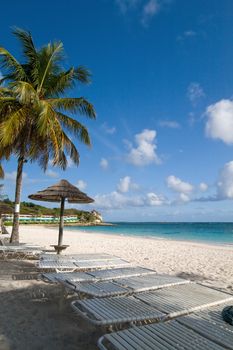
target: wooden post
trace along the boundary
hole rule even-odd
[[[64,218],[64,213],[65,199],[63,196],[61,199],[60,216],[59,232],[58,245],[59,246],[63,245],[62,244],[63,236]],[[60,254],[60,251],[59,248],[57,254]]]

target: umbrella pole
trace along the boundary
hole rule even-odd
[[[64,218],[64,211],[65,199],[63,196],[61,199],[60,216],[59,232],[58,245],[59,246],[63,245],[62,244],[63,236]],[[59,255],[60,251],[58,248],[58,253]]]

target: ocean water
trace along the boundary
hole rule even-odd
[[[87,226],[89,227],[69,226],[68,230],[92,232],[95,233],[99,232],[107,234],[112,234],[134,236],[152,237],[156,238],[167,239],[197,241],[212,243],[233,244],[233,223],[155,223],[149,222],[139,223],[119,222],[114,224],[114,226]]]

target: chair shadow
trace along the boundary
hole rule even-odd
[[[71,308],[69,299],[64,300],[62,311],[59,307],[59,303],[61,299],[62,288],[56,284],[48,284],[38,279],[38,273],[32,263],[27,261],[13,261],[0,261],[0,277],[1,281],[0,288],[0,349],[3,350],[56,350],[82,350],[90,350],[97,349],[97,340],[101,335],[100,331],[88,324],[75,314]]]

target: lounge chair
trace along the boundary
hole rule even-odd
[[[105,335],[99,339],[98,344],[99,349],[104,350],[134,350],[138,349],[143,350],[183,350],[226,350],[227,348],[220,346],[190,329],[180,324],[176,321],[170,321],[170,322],[137,327]]]
[[[181,317],[176,320],[160,324],[155,324],[133,328],[105,335],[99,339],[98,344],[99,349],[104,350],[112,349],[119,350],[128,350],[139,349],[143,350],[150,349],[155,349],[159,350],[172,349],[194,350],[198,349],[203,350],[221,350],[225,349],[233,350],[233,332],[232,327],[224,321],[221,316],[221,312],[224,305],[215,306],[203,311],[195,312],[188,316]]]
[[[16,245],[10,244],[7,244],[0,246],[0,253],[4,259],[6,259],[10,257],[21,258],[23,259],[31,257],[36,258],[38,258],[41,253],[42,253],[43,249],[42,247],[24,244]]]
[[[211,340],[218,344],[223,346],[225,349],[229,349],[233,350],[233,326],[229,324],[224,321],[221,314],[224,307],[230,304],[228,304],[224,305],[219,305],[211,308],[207,310],[196,312],[188,316],[182,317],[178,319],[179,323],[189,328]]]
[[[58,273],[54,272],[50,272],[48,273],[43,273],[42,275],[42,279],[49,282],[56,283],[63,281],[67,281],[68,283],[72,284],[72,281],[82,282],[83,281],[94,281],[95,279],[94,277],[89,274],[85,272],[68,272],[66,273],[62,272]]]
[[[154,274],[156,272],[153,270],[136,266],[131,266],[129,267],[118,268],[112,269],[99,270],[91,271],[88,273],[92,275],[92,276],[99,280],[108,280],[122,278],[134,276],[138,276]]]
[[[72,271],[79,270],[100,269],[122,266],[130,266],[129,262],[126,261],[119,258],[112,259],[100,261],[93,261],[89,260],[87,261],[69,260],[57,258],[54,258],[54,260],[44,260],[42,259],[38,262],[37,267],[41,270],[52,270],[61,271],[66,269],[67,270]]]
[[[47,271],[49,270],[54,271],[54,269],[57,273],[60,272],[72,272],[76,270],[77,270],[77,266],[75,265],[73,261],[67,260],[59,260],[55,261],[45,260],[39,260],[39,261],[36,265],[37,268],[44,271],[44,270]]]
[[[112,281],[96,281],[88,282],[84,281],[80,282],[73,282],[69,281],[67,287],[78,293],[84,294],[85,296],[98,298],[118,295],[129,294],[150,290],[154,290],[171,286],[185,284],[190,282],[190,281],[175,277],[171,276],[163,275],[159,275],[154,273],[149,275],[116,279]]]
[[[154,291],[140,293],[132,296],[124,296],[105,298],[97,298],[78,301],[74,301],[70,304],[74,310],[94,324],[99,325],[120,325],[124,323],[129,323],[141,321],[163,321],[180,316],[186,315],[195,311],[205,309],[212,306],[221,304],[228,301],[233,301],[233,295],[221,292],[198,284],[190,283],[187,284],[174,286]]]
[[[76,254],[64,255],[46,254],[42,254],[40,257],[40,259],[47,260],[62,259],[67,260],[86,261],[93,261],[108,260],[117,258],[119,258],[112,255],[99,253],[96,253],[92,254]]]
[[[120,268],[101,270],[97,270],[85,272],[61,273],[58,274],[53,272],[49,273],[45,273],[41,276],[46,280],[53,282],[57,282],[60,280],[67,281],[71,284],[74,282],[86,281],[87,282],[97,280],[108,280],[122,278],[122,277],[139,276],[154,274],[156,271],[148,269],[142,267],[132,266],[133,267]]]

